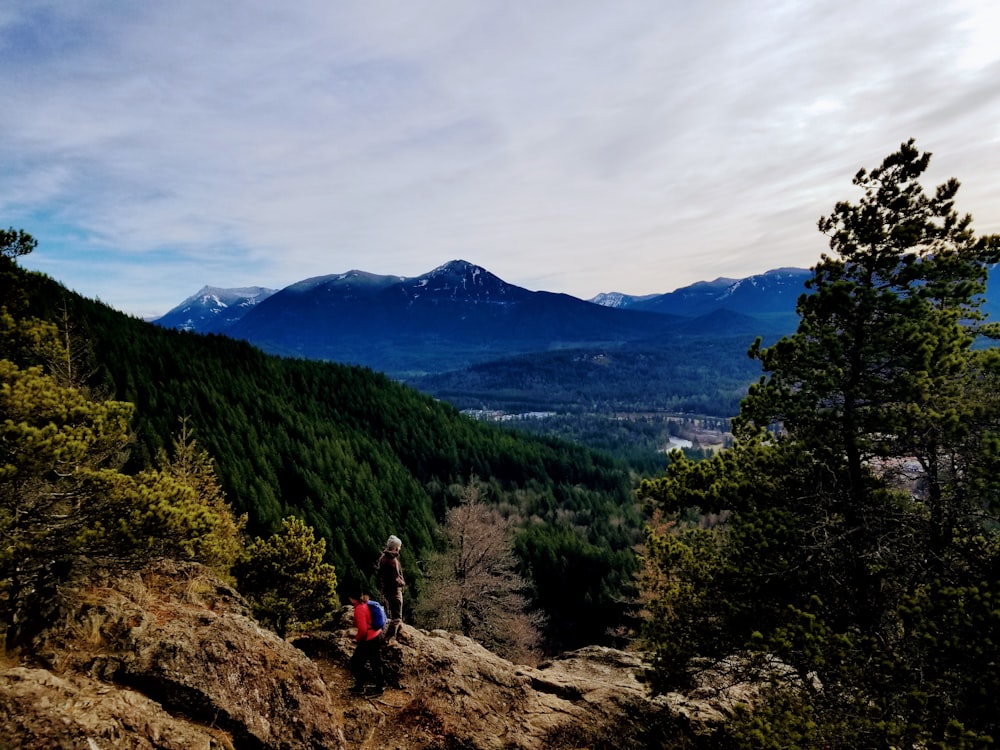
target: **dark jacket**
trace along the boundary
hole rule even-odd
[[[378,572],[378,580],[380,589],[383,593],[388,592],[394,592],[406,586],[399,560],[399,552],[392,550],[385,550],[380,557],[377,564]]]

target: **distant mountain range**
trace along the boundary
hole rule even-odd
[[[372,274],[358,270],[306,279],[280,290],[257,287],[230,289],[205,287],[154,322],[162,326],[201,333],[218,333],[247,341],[272,354],[362,365],[404,379],[451,371],[512,356],[569,349],[631,347],[683,349],[684,341],[738,341],[741,348],[759,334],[768,341],[796,330],[796,303],[812,273],[807,269],[781,268],[741,279],[724,278],[699,282],[665,294],[634,296],[616,292],[602,294],[590,300],[544,291],[532,291],[507,283],[485,269],[463,260],[454,260],[415,278]],[[995,295],[988,289],[985,309],[995,321],[1000,313],[1000,288]]]
[[[701,281],[669,293],[636,297],[620,294],[604,294],[592,300],[601,304],[612,305],[619,308],[686,316],[706,315],[721,310],[744,314],[755,318],[774,319],[794,325],[796,321],[795,310],[797,299],[805,291],[805,283],[813,274],[807,269],[781,268],[742,279],[720,278],[713,281]]]
[[[564,294],[528,290],[505,282],[485,269],[463,260],[453,260],[419,277],[383,276],[357,270],[307,279],[280,290],[257,287],[238,289],[204,288],[154,322],[162,326],[202,333],[219,333],[247,341],[272,354],[359,364],[399,377],[442,372],[513,355],[573,348],[676,341],[677,337],[740,336],[750,342],[756,334],[773,335],[794,330],[796,301],[810,272],[797,269],[781,269],[740,280],[726,279],[699,283],[662,295],[605,294],[588,301]]]

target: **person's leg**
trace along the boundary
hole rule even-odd
[[[367,641],[367,658],[374,682],[372,693],[376,694],[381,694],[384,690],[385,684],[383,670],[381,649],[383,637],[378,637]]]
[[[394,603],[394,619],[397,619],[401,624],[403,620],[403,589],[399,588],[396,593]]]
[[[356,646],[354,651],[349,661],[349,669],[354,678],[354,683],[350,689],[353,692],[362,692],[364,686],[365,664],[366,655],[364,644],[359,642]]]
[[[385,635],[387,641],[399,635],[401,631],[402,625],[403,592],[401,588],[386,596],[387,602],[387,616],[389,620],[386,627]]]
[[[384,601],[388,620],[402,619],[402,589],[382,591],[382,597]]]

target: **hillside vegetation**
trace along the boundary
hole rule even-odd
[[[818,225],[829,236],[831,252],[815,266],[810,295],[800,298],[797,333],[751,352],[766,372],[741,405],[733,447],[700,464],[678,457],[661,478],[644,482],[641,491],[656,519],[649,533],[645,586],[650,598],[645,638],[653,653],[653,688],[663,692],[686,682],[695,659],[723,660],[742,650],[758,661],[757,679],[770,685],[769,701],[752,712],[743,711],[715,738],[721,748],[979,748],[1000,740],[1000,363],[1000,349],[972,347],[977,335],[997,336],[997,325],[984,324],[979,308],[989,268],[1000,255],[1000,236],[975,237],[969,216],[957,215],[952,204],[959,184],[953,179],[927,195],[918,181],[930,159],[909,141],[871,172],[860,170],[853,183],[864,193],[859,203],[841,202]]]
[[[368,579],[383,542],[391,532],[405,539],[403,554],[411,601],[420,597],[423,563],[440,544],[435,530],[448,507],[457,503],[464,486],[476,476],[484,483],[484,498],[518,523],[519,565],[552,624],[547,636],[552,649],[606,640],[608,629],[620,627],[635,568],[633,549],[639,538],[641,520],[625,467],[602,455],[566,442],[521,437],[464,417],[451,407],[367,369],[266,355],[247,344],[219,336],[203,336],[162,329],[73,294],[45,276],[24,272],[4,257],[0,297],[21,314],[57,322],[71,345],[73,368],[97,394],[134,405],[133,436],[123,470],[131,474],[152,466],[159,451],[170,446],[182,419],[213,460],[222,489],[237,514],[248,514],[247,532],[263,536],[276,530],[285,515],[299,515],[325,540],[328,561],[334,565],[341,584]]]
[[[611,347],[569,349],[508,358],[446,373],[407,380],[416,387],[463,409],[497,409],[509,412],[552,411],[564,414],[601,414],[657,412],[692,413],[727,418],[735,415],[750,383],[760,374],[760,367],[745,355],[755,336],[748,334],[707,338],[681,336],[660,340],[655,348],[649,345],[619,345]]]

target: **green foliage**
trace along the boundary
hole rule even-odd
[[[910,141],[871,172],[860,171],[853,182],[865,193],[858,204],[843,202],[818,223],[836,255],[822,258],[799,305],[800,324],[796,333],[764,349],[759,342],[750,351],[768,374],[751,388],[734,423],[735,446],[699,465],[676,457],[662,478],[645,482],[640,491],[662,522],[648,531],[645,586],[652,614],[644,633],[654,652],[649,681],[657,691],[685,681],[694,656],[720,658],[739,653],[776,654],[791,670],[770,673],[774,681],[764,699],[729,725],[719,742],[732,747],[977,747],[1000,736],[994,702],[999,672],[996,650],[1000,629],[994,590],[1000,565],[997,509],[998,353],[971,348],[984,326],[978,310],[989,265],[997,261],[998,237],[975,238],[969,217],[953,212],[957,181],[949,181],[927,196],[917,181],[929,161]]]
[[[952,742],[961,739],[962,746],[977,747],[985,744],[980,733],[987,729],[995,741],[997,729],[994,718],[992,726],[982,719],[994,709],[996,697],[1000,692],[1000,587],[995,572],[986,580],[981,579],[957,586],[937,579],[918,587],[907,595],[900,605],[901,635],[896,646],[904,656],[896,667],[904,671],[900,681],[913,687],[907,694],[898,698],[900,705],[892,707],[901,715],[923,720],[929,727],[944,727],[952,733],[961,728],[948,746],[961,746]],[[931,740],[933,735],[914,738],[920,741]]]
[[[614,631],[630,624],[632,611],[633,579],[636,568],[632,548],[616,549],[590,541],[586,534],[568,524],[546,525],[528,525],[516,538],[515,547],[525,572],[533,584],[538,604],[552,617],[559,617],[546,631],[549,649],[574,648],[611,641]]]
[[[0,360],[0,413],[3,417],[0,476],[0,499],[5,510],[4,537],[11,541],[4,545],[16,557],[52,556],[68,551],[129,557],[172,556],[206,562],[225,572],[234,557],[239,543],[238,524],[219,497],[208,497],[192,478],[177,474],[169,464],[164,471],[146,471],[130,477],[117,470],[129,439],[128,424],[133,411],[130,403],[92,401],[75,389],[62,387],[38,368],[21,370],[7,360]]]
[[[200,562],[212,568],[222,578],[229,579],[231,568],[243,550],[242,532],[246,518],[235,516],[219,486],[211,459],[190,436],[186,420],[182,420],[181,431],[174,440],[172,455],[161,449],[157,468],[129,475],[116,471],[95,472],[88,477],[88,492],[101,500],[93,507],[91,526],[80,536],[87,549],[125,559],[146,559],[156,557],[169,557]]]
[[[15,258],[29,254],[37,247],[37,241],[29,234],[21,230],[16,230],[12,227],[6,230],[0,229],[0,257],[11,260]]]
[[[238,515],[246,514],[248,533],[266,537],[290,514],[304,519],[326,543],[327,561],[336,567],[341,582],[367,581],[383,540],[392,532],[405,538],[402,563],[408,572],[408,600],[419,600],[422,586],[421,564],[436,548],[436,530],[451,500],[444,488],[466,482],[473,475],[489,478],[489,502],[512,503],[542,536],[561,536],[566,528],[587,544],[578,547],[606,557],[612,567],[603,607],[589,612],[604,619],[592,627],[601,634],[620,624],[621,608],[610,603],[627,595],[635,562],[631,548],[639,541],[641,521],[627,468],[615,459],[563,441],[529,438],[463,417],[454,408],[363,368],[268,356],[246,344],[218,336],[200,336],[162,329],[72,294],[42,275],[12,269],[0,275],[0,298],[24,297],[22,314],[59,322],[68,314],[91,345],[90,387],[136,406],[129,457],[122,470],[133,477],[155,465],[181,414],[197,425],[199,446],[213,457],[220,487]],[[577,605],[555,597],[544,605],[552,623],[576,618]],[[521,558],[522,574],[536,568]]]
[[[46,322],[35,318],[21,319],[16,317],[5,307],[0,307],[0,358],[6,359],[22,366],[37,365],[59,358],[63,351],[58,339],[58,330],[55,324]]]
[[[208,453],[198,445],[191,433],[188,418],[181,418],[180,430],[173,440],[172,455],[161,449],[157,461],[159,473],[165,477],[171,479],[192,491],[202,512],[209,517],[208,533],[194,538],[189,533],[187,543],[191,550],[191,557],[211,567],[223,578],[227,578],[231,568],[243,550],[243,531],[247,521],[246,513],[237,518],[228,502],[217,478],[214,461]]]
[[[8,628],[18,620],[17,613],[30,604],[28,600],[48,567],[80,547],[94,521],[92,508],[102,500],[92,492],[92,479],[107,471],[128,441],[127,424],[132,412],[131,406],[120,402],[92,402],[77,390],[60,386],[38,366],[22,369],[9,360],[0,358],[0,588],[4,594],[0,604],[0,627]]]
[[[714,616],[712,602],[707,598],[716,596],[717,590],[711,583],[721,565],[718,560],[720,541],[715,534],[705,529],[687,528],[680,536],[650,527],[647,533],[642,584],[647,603],[647,624],[644,635],[652,645],[650,658],[653,676],[661,674],[674,675],[683,672],[692,654],[708,651],[703,640],[708,633],[705,629],[706,621]]]
[[[330,619],[339,605],[336,592],[337,578],[334,566],[325,562],[325,540],[316,538],[313,529],[296,517],[288,517],[282,520],[280,530],[266,540],[259,537],[247,546],[245,554],[238,562],[234,569],[238,587],[247,598],[256,617],[281,636],[292,630],[305,630],[321,626]]]
[[[190,441],[178,440],[174,460],[164,458],[162,468],[128,475],[120,471],[131,437],[129,429],[134,410],[130,403],[93,398],[86,390],[67,384],[66,371],[52,376],[36,360],[66,361],[56,327],[31,318],[17,319],[3,308],[0,316],[0,420],[0,627],[6,634],[14,625],[13,641],[27,635],[19,631],[39,625],[32,621],[32,610],[57,583],[59,574],[75,559],[88,556],[116,559],[120,565],[136,564],[153,556],[170,556],[206,562],[225,574],[240,545],[239,525],[217,487],[210,462]]]
[[[773,687],[766,692],[768,698],[760,709],[752,710],[746,705],[737,706],[734,716],[719,732],[718,746],[737,750],[801,750],[818,747],[850,747],[843,735],[831,738],[831,732],[821,733],[815,721],[813,707],[795,691]],[[870,747],[864,741],[855,747]]]
[[[644,481],[639,488],[657,522],[647,528],[643,572],[643,589],[649,614],[643,630],[653,654],[653,669],[648,676],[653,689],[661,690],[686,681],[685,663],[695,654],[720,660],[743,647],[753,632],[780,624],[788,605],[801,602],[800,597],[844,562],[832,554],[821,555],[824,540],[819,536],[814,548],[801,549],[802,536],[809,528],[807,499],[823,491],[823,472],[813,472],[808,456],[791,443],[769,446],[747,440],[702,462],[694,462],[675,452],[664,478]]]
[[[568,349],[518,356],[408,380],[413,386],[464,409],[496,409],[509,412],[546,411],[574,414],[602,414],[666,412],[686,412],[728,418],[738,409],[739,402],[756,375],[756,367],[743,355],[753,336],[721,335],[703,339],[689,335],[676,335],[657,341],[656,347],[637,345],[596,349]]]

